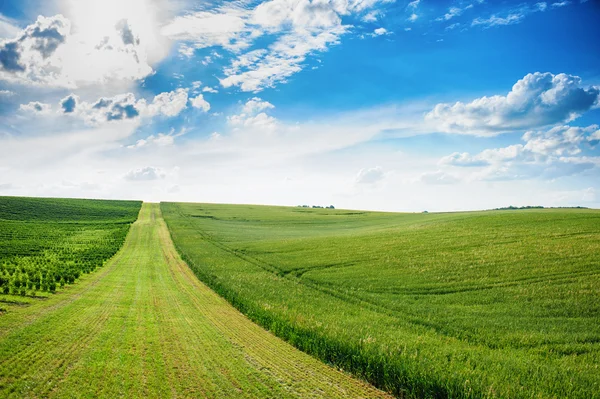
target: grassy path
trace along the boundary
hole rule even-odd
[[[157,204],[144,204],[137,222],[133,225],[123,248],[103,269],[81,279],[80,283],[46,300],[0,315],[0,397],[28,398],[39,397],[207,397],[211,398],[358,397],[387,397],[383,393],[332,368],[295,349],[252,323],[220,297],[199,282],[175,251]]]

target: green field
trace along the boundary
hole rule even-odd
[[[109,201],[95,200],[0,197],[0,300],[6,304],[15,303],[10,296],[41,295],[74,282],[81,275],[92,271],[101,266],[118,251],[124,241],[130,225],[136,220],[141,206],[140,201]],[[7,305],[0,305],[0,309],[5,309]]]
[[[178,250],[198,277],[252,319],[304,351],[362,377],[388,391],[408,397],[467,398],[495,397],[510,398],[600,398],[600,211],[580,209],[527,210],[426,214],[399,214],[303,208],[163,203],[161,209]]]
[[[131,227],[123,246],[111,260],[94,272],[82,276],[76,283],[44,298],[23,298],[23,303],[0,315],[0,398],[7,398],[260,398],[386,398],[386,394],[303,353],[253,323],[197,279],[175,250],[157,204],[143,204],[138,220]]]

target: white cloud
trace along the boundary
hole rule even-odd
[[[209,86],[202,88],[202,92],[214,93],[218,93],[218,90],[214,89],[216,88],[208,87]]]
[[[385,178],[386,174],[380,166],[377,166],[372,168],[364,168],[359,171],[356,177],[355,182],[358,184],[375,184],[379,182]]]
[[[134,144],[126,147],[132,149],[151,146],[165,147],[174,145],[175,139],[175,135],[159,133],[158,135],[151,135],[144,139],[140,139]]]
[[[161,93],[159,95],[155,96],[153,102],[149,105],[147,111],[151,116],[160,114],[171,117],[176,116],[185,108],[188,101],[188,89],[180,89],[174,91]]]
[[[463,13],[463,9],[456,7],[450,7],[447,13],[443,16],[436,19],[436,20],[441,21],[447,21],[457,16],[459,16]]]
[[[498,95],[479,98],[469,103],[458,102],[454,104],[445,103],[436,105],[433,110],[426,114],[425,119],[440,131],[456,133],[480,135],[493,135],[503,132],[535,128],[553,124],[571,121],[598,104],[600,96],[600,88],[592,87],[585,88],[581,84],[581,79],[574,75],[543,73],[536,72],[527,75],[513,86],[511,91],[505,96]]]
[[[35,83],[54,83],[57,79],[56,69],[58,68],[54,54],[59,47],[66,42],[67,36],[70,32],[71,26],[69,21],[61,15],[48,18],[39,16],[36,22],[22,30],[16,39],[0,41],[0,80],[18,80],[24,83],[28,81]]]
[[[274,105],[267,101],[263,101],[260,97],[254,97],[249,99],[243,107],[242,112],[246,114],[253,115],[266,110],[275,108]]]
[[[208,112],[211,108],[209,103],[205,100],[202,94],[199,94],[195,97],[190,99],[191,105],[195,108],[200,109],[205,112]]]
[[[422,174],[418,177],[417,181],[422,183],[435,185],[454,184],[460,180],[455,176],[438,170],[434,172],[427,172]]]
[[[215,46],[219,46],[232,51],[238,51],[249,46],[253,37],[257,35],[252,27],[247,26],[247,20],[249,16],[249,12],[245,10],[233,8],[225,8],[214,12],[202,11],[177,17],[164,26],[162,30],[162,34],[177,40],[181,40],[191,42],[196,49]]]
[[[273,134],[280,126],[279,121],[275,118],[263,112],[274,108],[274,105],[257,97],[254,97],[247,101],[243,106],[240,114],[231,115],[227,119],[229,125],[233,127],[235,131],[253,134],[260,133]]]
[[[93,102],[81,101],[78,96],[72,94],[62,99],[59,104],[61,113],[82,119],[87,125],[96,125],[109,122],[124,121],[130,120],[138,122],[140,118],[149,118],[157,116],[173,117],[179,115],[186,107],[188,100],[188,93],[187,89],[178,89],[171,92],[166,92],[156,95],[150,104],[144,99],[137,99],[133,93],[120,94],[112,97],[103,97]]]
[[[511,25],[521,23],[529,14],[546,11],[549,5],[545,2],[538,2],[530,6],[528,5],[521,5],[510,10],[502,16],[494,14],[487,18],[478,17],[473,20],[471,26],[481,26],[484,28],[490,28],[496,26]],[[551,6],[553,9],[571,4],[569,1],[565,1],[558,3],[553,3]]]
[[[552,182],[539,180],[517,181],[497,180],[493,182],[475,180],[457,187],[452,185],[414,184],[414,177],[428,171],[438,170],[461,177],[477,169],[464,169],[435,165],[438,160],[425,154],[409,154],[395,148],[367,145],[359,147],[389,128],[399,129],[415,111],[422,120],[422,110],[395,107],[353,111],[297,124],[280,120],[276,129],[267,134],[261,129],[224,125],[211,138],[203,137],[161,146],[148,136],[159,138],[159,134],[150,132],[142,137],[148,142],[137,149],[127,149],[127,145],[137,145],[136,140],[128,140],[132,135],[140,132],[139,125],[107,123],[64,133],[64,127],[52,134],[29,135],[0,137],[0,175],[3,183],[20,184],[9,192],[13,195],[91,196],[80,183],[97,187],[92,196],[100,198],[138,198],[151,201],[168,200],[172,201],[258,203],[293,205],[300,203],[334,204],[337,208],[354,209],[374,209],[404,211],[477,209],[501,206],[539,203],[539,198],[545,198],[542,205],[551,204],[552,190],[563,190]],[[386,176],[378,184],[357,184],[356,175],[348,165],[379,165]],[[591,170],[568,181],[573,190],[593,186],[589,183]],[[132,178],[159,177],[153,180],[134,182],[123,178],[129,170]],[[185,173],[171,173],[176,165],[185,165]],[[174,196],[167,190],[176,185],[180,191]],[[571,170],[587,166],[571,162]],[[287,175],[294,178],[285,185],[281,183]],[[144,167],[153,167],[159,170],[143,172]],[[352,147],[351,152],[338,150]],[[54,125],[44,120],[43,126]],[[65,186],[64,181],[76,182]],[[274,112],[268,109],[258,113]],[[245,105],[240,104],[238,114]]]
[[[466,152],[461,153],[457,152],[456,152],[444,157],[440,161],[440,165],[450,165],[464,167],[480,167],[489,165],[488,161],[482,157],[473,156]]]
[[[250,132],[258,130],[264,133],[274,132],[278,125],[277,119],[262,112],[255,115],[240,114],[228,117],[228,123],[232,126],[239,130],[242,129],[246,132]]]
[[[15,92],[8,90],[0,90],[0,97],[11,97],[15,95]]]
[[[504,17],[493,15],[486,19],[482,18],[477,18],[472,21],[472,26],[480,25],[489,28],[489,27],[509,25],[520,23],[525,17],[527,15],[524,13],[511,13]]]
[[[100,2],[88,0],[63,0],[60,7],[64,13],[48,17],[39,16],[36,21],[18,32],[14,39],[0,40],[0,79],[24,85],[75,88],[90,85],[111,84],[117,86],[121,83],[144,78],[153,72],[151,65],[167,55],[169,45],[167,40],[158,33],[158,26],[163,15],[169,15],[161,5],[155,4],[159,0],[130,0],[125,2],[118,0],[107,0]]]
[[[16,38],[21,30],[17,25],[16,22],[0,13],[0,39],[11,39]]]
[[[416,9],[420,3],[421,0],[413,0],[407,5],[407,9],[408,8]]]
[[[496,149],[487,149],[474,156],[468,153],[460,153],[456,152],[448,156],[444,157],[440,160],[440,165],[449,165],[463,167],[481,167],[503,162],[517,159],[523,156],[524,152],[524,147],[522,144],[518,144]]]
[[[531,131],[527,132],[523,135],[523,139],[526,143],[523,149],[533,153],[548,156],[567,156],[580,154],[585,147],[597,145],[600,138],[600,128],[596,125],[592,125],[585,128],[568,126],[558,126],[544,132],[538,131]]]
[[[409,16],[408,21],[413,22],[414,22],[418,19],[418,15],[415,13],[414,13]]]
[[[195,53],[195,48],[184,43],[183,43],[179,45],[178,52],[182,57],[183,58],[192,58]]]
[[[132,169],[124,176],[125,179],[131,181],[148,181],[162,179],[167,175],[162,169],[155,167],[151,166],[147,166],[142,168]]]
[[[377,36],[386,35],[392,34],[386,30],[388,29],[386,29],[382,27],[375,29],[373,32],[373,36]]]
[[[525,144],[516,144],[505,147],[485,150],[475,155],[467,153],[454,153],[441,159],[439,164],[460,167],[475,167],[484,169],[473,176],[478,179],[488,180],[509,179],[528,179],[540,176],[547,178],[575,175],[600,166],[600,157],[581,156],[582,151],[591,149],[600,142],[600,130],[597,124],[586,127],[558,126],[546,131],[528,131],[521,137]]]
[[[334,28],[314,30],[303,29],[297,30],[293,33],[282,36],[269,46],[267,50],[263,49],[254,50],[240,56],[232,63],[231,67],[225,69],[226,78],[219,80],[223,87],[239,86],[244,91],[256,92],[268,87],[272,87],[279,83],[286,82],[287,78],[302,70],[304,61],[310,53],[326,51],[330,45],[339,43],[339,37],[346,32],[346,27],[340,25]]]
[[[381,14],[381,12],[377,10],[374,10],[369,12],[362,17],[362,21],[365,22],[374,22],[378,20],[378,18]]]
[[[316,2],[289,0],[269,0],[249,9],[235,6],[223,6],[210,11],[200,11],[176,18],[164,27],[162,31],[167,36],[190,43],[196,48],[219,46],[238,55],[229,67],[224,69],[225,78],[220,79],[222,87],[238,86],[242,91],[256,92],[286,81],[289,77],[303,69],[306,58],[312,54],[326,51],[331,46],[339,43],[341,36],[348,32],[349,26],[342,25],[341,16],[360,13],[381,2],[388,2],[392,0],[320,1]],[[257,39],[266,34],[275,35],[276,39],[264,48],[256,48],[244,53]],[[370,21],[377,16],[374,9],[372,15],[363,17]]]
[[[19,109],[22,111],[29,112],[36,114],[40,114],[45,115],[49,114],[51,111],[51,105],[39,102],[31,102],[27,104],[21,104]]]

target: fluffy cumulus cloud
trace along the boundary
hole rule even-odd
[[[386,28],[381,27],[376,29],[375,29],[371,35],[373,36],[377,36],[388,35],[392,33],[390,32],[388,32]]]
[[[241,110],[245,114],[252,115],[266,110],[275,108],[274,105],[267,101],[263,101],[260,97],[254,97],[248,100]]]
[[[190,99],[190,102],[193,107],[201,110],[205,112],[209,111],[211,107],[209,102],[205,100],[202,94],[199,94],[195,97]]]
[[[391,0],[354,0],[350,1],[328,0],[319,1],[301,0],[269,0],[261,3],[250,9],[238,6],[225,6],[209,11],[200,11],[177,17],[163,28],[162,33],[172,38],[186,42],[183,54],[192,55],[194,49],[218,46],[237,54],[231,65],[224,69],[225,77],[221,79],[221,85],[225,88],[235,86],[244,91],[256,92],[286,81],[289,77],[303,69],[304,63],[309,55],[325,51],[332,45],[339,43],[340,37],[348,31],[350,26],[342,24],[342,17],[351,14],[361,14],[381,2],[387,2]],[[277,38],[267,46],[247,51],[261,36],[272,35]],[[371,14],[367,19],[374,19],[376,14]]]
[[[178,89],[174,91],[161,93],[155,97],[152,103],[147,106],[147,113],[152,116],[160,114],[171,117],[178,115],[185,108],[188,101],[188,90],[184,89]]]
[[[503,132],[535,128],[574,120],[583,113],[598,105],[600,94],[600,87],[583,87],[580,77],[564,74],[541,73],[537,72],[527,75],[513,86],[511,91],[505,96],[498,95],[479,98],[468,103],[458,102],[454,104],[445,103],[436,105],[433,110],[426,114],[426,120],[439,130],[445,132],[480,135],[493,135]]]
[[[49,104],[38,102],[31,102],[27,104],[21,104],[20,106],[20,110],[26,112],[37,114],[49,114],[51,111],[51,105]]]
[[[81,101],[79,97],[73,94],[62,99],[59,103],[60,108],[59,112],[66,115],[70,115],[81,119],[90,125],[96,125],[108,122],[135,120],[144,117],[151,117],[158,116],[173,117],[178,115],[186,108],[188,100],[188,91],[185,89],[178,89],[174,91],[160,93],[149,103],[144,99],[137,99],[133,93],[122,94],[111,97],[103,97],[93,102]],[[42,112],[37,110],[35,105],[40,103],[32,103],[25,106],[21,106],[21,110]]]
[[[59,46],[65,43],[71,28],[70,22],[60,14],[50,18],[39,16],[35,23],[26,27],[17,38],[1,41],[0,46],[0,78],[5,79],[15,78],[24,81],[28,80],[45,83],[56,79],[56,60],[52,57]]]
[[[99,29],[93,21],[73,29],[71,20],[60,14],[49,17],[39,16],[36,21],[17,33],[17,35],[0,41],[0,80],[29,85],[35,85],[74,88],[84,85],[109,83],[115,80],[134,80],[143,78],[154,72],[149,63],[149,51],[158,41],[143,40],[128,19],[122,19]],[[92,15],[92,10],[88,10],[84,11]],[[145,30],[140,28],[139,32],[144,34]],[[102,14],[97,19],[102,20]]]
[[[530,131],[525,133],[522,138],[524,144],[516,144],[505,147],[485,150],[475,155],[467,153],[454,153],[441,159],[439,164],[460,167],[467,167],[482,168],[481,172],[477,172],[475,176],[484,180],[511,179],[523,179],[541,176],[551,178],[572,175],[600,166],[600,157],[583,155],[587,151],[592,151],[600,142],[600,129],[596,124],[586,127],[560,126],[544,131]]]
[[[274,108],[273,104],[256,97],[250,99],[243,105],[241,113],[229,116],[227,120],[229,124],[234,128],[234,131],[244,130],[245,131],[259,131],[269,133],[274,132],[279,125],[279,123],[277,119],[267,114],[265,111]]]
[[[354,181],[358,184],[366,184],[370,185],[375,184],[381,181],[385,178],[385,171],[379,166],[371,168],[364,168],[359,171]]]

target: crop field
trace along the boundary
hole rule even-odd
[[[199,278],[253,320],[300,349],[367,380],[395,395],[412,398],[600,398],[600,211],[581,209],[546,209],[427,214],[400,214],[320,209],[230,205],[162,203],[161,208],[177,250]]]
[[[103,264],[116,253],[123,243],[130,226],[136,219],[142,202],[130,201],[113,201],[0,197],[0,298],[4,303],[0,307],[3,308],[16,301],[10,298],[15,295],[24,296],[44,295],[66,285],[71,284],[83,274],[91,272]]]
[[[300,351],[256,325],[197,279],[175,250],[158,204],[143,204],[137,221],[133,224],[121,249],[101,269],[81,277],[78,282],[45,298],[27,298],[27,305],[10,309],[0,316],[0,398],[259,398],[386,398],[390,396]]]

